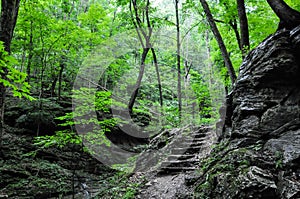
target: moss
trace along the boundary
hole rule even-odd
[[[133,175],[125,172],[120,171],[118,172],[117,172],[112,176],[102,181],[101,184],[104,186],[102,190],[100,190],[95,198],[100,198],[98,199],[105,198],[112,198],[129,199],[133,199],[141,188],[142,187],[144,186],[145,182],[145,176],[141,175],[142,176],[131,176]]]
[[[214,151],[211,156],[203,161],[202,170],[204,174],[201,181],[198,182],[194,191],[195,198],[212,198],[217,197],[212,193],[216,194],[222,195],[222,191],[225,187],[232,196],[235,195],[236,191],[238,190],[239,184],[236,179],[242,173],[246,173],[251,165],[249,153],[250,153],[248,148],[229,149],[225,144],[220,146],[216,146]],[[222,181],[222,187],[218,184]]]
[[[65,193],[72,191],[71,183],[69,183],[72,174],[58,165],[49,162],[44,160],[40,160],[30,161],[29,159],[25,159],[18,163],[17,165],[15,161],[8,161],[0,167],[0,174],[3,176],[0,181],[1,186],[4,187],[5,193],[10,197],[15,197],[30,196],[37,197],[41,195],[45,196],[46,195],[48,196],[52,194]]]
[[[200,164],[201,166],[202,171],[205,172],[212,166],[214,165],[222,159],[222,155],[218,154],[221,152],[226,152],[228,149],[228,143],[229,142],[225,141],[218,144],[212,146],[213,148],[213,149],[209,157],[207,158],[202,160]]]

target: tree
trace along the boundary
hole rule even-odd
[[[163,106],[162,92],[160,76],[158,67],[157,58],[155,51],[152,45],[150,40],[152,35],[153,28],[149,17],[150,1],[148,0],[146,1],[145,12],[142,12],[143,16],[145,13],[146,21],[146,30],[143,26],[143,22],[140,17],[138,6],[136,0],[131,0],[129,6],[131,15],[131,19],[138,35],[138,37],[143,49],[141,60],[140,68],[137,80],[133,91],[128,104],[128,108],[130,113],[131,113],[140,88],[142,79],[144,74],[145,66],[145,62],[150,48],[153,56],[157,77],[159,90],[160,100],[160,105]]]
[[[232,63],[230,59],[229,54],[227,50],[221,35],[218,29],[214,19],[212,15],[209,7],[206,1],[207,0],[200,0],[200,2],[203,8],[208,22],[215,37],[217,41],[223,58],[225,65],[227,68],[229,75],[231,79],[231,82],[233,85],[236,80],[236,76]]]
[[[240,24],[241,40],[240,47],[242,51],[242,56],[245,57],[246,53],[250,50],[249,33],[248,25],[248,21],[246,13],[245,4],[244,0],[237,0],[237,4],[239,19]]]
[[[178,6],[179,0],[175,0],[175,6],[176,18],[176,22],[177,42],[177,76],[178,80],[177,85],[178,105],[179,118],[181,119],[182,101],[181,84],[181,66],[180,61],[181,63],[180,50],[180,32],[179,15],[179,11]]]
[[[300,25],[300,13],[297,11],[293,9],[284,2],[284,0],[267,0],[268,3],[278,17],[279,17],[280,21],[278,29],[286,28],[288,29],[292,29],[299,25]]]
[[[10,54],[11,50],[10,48],[14,30],[16,24],[18,13],[19,8],[20,0],[2,0],[1,3],[1,8],[0,29],[0,41],[2,41],[4,46],[4,50]],[[0,148],[2,143],[2,138],[4,123],[4,109],[5,101],[6,89],[4,84],[0,82]],[[6,76],[8,72],[6,68],[4,66],[0,65],[0,72],[2,80],[7,78]]]

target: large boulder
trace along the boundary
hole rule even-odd
[[[292,30],[280,30],[266,39],[246,57],[241,67],[238,79],[228,99],[229,107],[226,115],[231,117],[231,120],[226,120],[225,128],[221,141],[209,158],[203,161],[203,174],[196,185],[196,197],[201,198],[284,198],[293,199],[300,198],[300,79],[300,26]]]

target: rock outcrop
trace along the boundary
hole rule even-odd
[[[219,144],[209,158],[202,162],[203,175],[195,185],[196,198],[280,198],[293,199],[300,198],[300,77],[300,26],[291,31],[283,30],[277,32],[266,39],[246,57],[241,67],[238,79],[228,99],[231,103],[226,115],[231,117],[231,121],[225,124],[226,129]]]
[[[100,163],[90,155],[84,152],[80,145],[69,145],[63,148],[56,147],[46,148],[37,148],[32,142],[32,137],[28,135],[20,135],[13,132],[11,127],[10,132],[7,131],[3,137],[3,142],[2,151],[4,155],[0,157],[0,199],[33,198],[39,199],[52,198],[73,198],[73,193],[76,199],[83,198],[86,191],[91,196],[95,196],[101,189],[105,188],[104,183],[109,177],[113,175],[113,170]]]

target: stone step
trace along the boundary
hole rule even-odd
[[[197,169],[196,167],[162,167],[158,173],[159,174],[164,174],[173,173],[175,174],[180,172],[193,171]]]
[[[194,144],[194,145],[197,144],[202,144],[206,142],[206,140],[202,138],[196,138],[194,139],[190,138],[188,139],[179,139],[174,142],[173,145],[180,146],[182,146]]]
[[[193,154],[183,154],[179,155],[173,154],[169,156],[168,156],[167,160],[185,160],[193,158],[195,155]]]
[[[192,147],[197,146],[201,146],[205,145],[205,142],[203,141],[198,141],[198,142],[184,143],[183,142],[180,146],[179,144],[180,147],[185,147],[189,146]]]
[[[180,138],[183,139],[193,139],[200,138],[204,138],[208,135],[205,133],[193,133],[189,134],[184,134],[180,136],[179,135],[179,140]]]
[[[204,147],[202,146],[195,146],[191,147],[182,147],[174,148],[172,149],[172,153],[170,154],[194,154],[198,152]]]
[[[205,126],[201,126],[203,127],[199,127],[194,130],[194,132],[201,132],[199,133],[203,132],[204,133],[209,132],[210,129],[211,131],[211,127]]]
[[[182,141],[186,142],[201,142],[206,140],[206,137],[202,137],[200,138],[187,138]]]
[[[165,161],[161,163],[161,167],[192,167],[196,164],[199,163],[199,160],[174,160],[170,161]]]
[[[182,142],[184,143],[177,143],[172,145],[172,148],[185,148],[185,149],[187,148],[191,148],[205,146],[205,142],[200,142],[190,143],[186,143]]]
[[[205,133],[193,133],[189,136],[195,138],[203,138],[207,136],[207,134]]]

